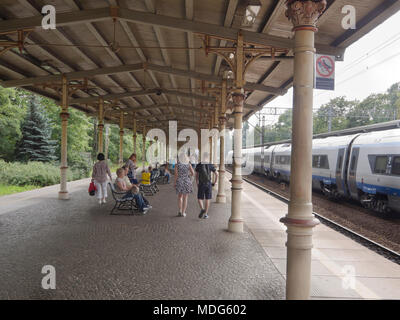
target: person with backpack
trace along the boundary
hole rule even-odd
[[[210,201],[212,198],[212,188],[215,184],[217,180],[218,176],[217,170],[213,164],[208,163],[208,153],[203,153],[203,163],[201,162],[198,163],[195,170],[196,172],[196,181],[198,188],[198,202],[201,209],[199,216],[200,219],[208,219],[208,213],[210,205]],[[211,177],[211,172],[215,172],[214,178],[213,183]]]

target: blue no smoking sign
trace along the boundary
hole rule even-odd
[[[334,90],[335,86],[335,56],[321,55],[316,54],[315,57],[314,80],[314,89],[330,90]]]

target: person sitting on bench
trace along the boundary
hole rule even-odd
[[[153,168],[151,167],[153,166],[149,166],[148,168],[148,172],[151,174],[150,179],[151,184],[154,180],[156,174],[158,170],[159,169]]]
[[[116,172],[117,175],[116,182],[117,189],[120,191],[126,191],[126,194],[122,197],[123,199],[130,198],[130,197],[134,198],[138,207],[140,213],[146,213],[149,209],[149,208],[145,203],[140,193],[138,192],[139,190],[137,186],[133,184],[129,187],[127,186],[125,180],[124,182],[125,171],[123,168],[119,168]]]
[[[170,181],[170,173],[168,169],[168,163],[164,163],[166,164],[161,165],[160,169],[161,173],[161,176],[163,176],[167,177],[167,182],[169,185]]]
[[[122,166],[122,169],[124,169],[124,178],[123,178],[125,182],[128,189],[132,188],[133,185],[132,185],[128,176],[129,170],[129,168],[126,164]],[[141,194],[142,197],[146,207],[152,208],[152,206],[150,205],[148,200]],[[135,185],[138,190],[139,188],[139,186],[137,185]]]

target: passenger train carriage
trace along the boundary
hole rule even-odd
[[[312,180],[313,188],[321,191],[330,198],[351,198],[361,203],[364,207],[384,213],[395,211],[400,212],[400,128],[386,130],[313,139],[312,156]],[[291,143],[286,143],[247,149],[243,149],[243,166],[254,165],[253,172],[258,173],[279,181],[290,181]],[[232,163],[232,152],[227,155],[228,164]],[[247,171],[242,174],[251,174]]]
[[[348,191],[351,197],[359,200],[367,207],[383,212],[389,209],[396,210],[400,210],[400,129],[393,129],[391,130],[367,133],[358,136],[353,140],[350,156],[348,174]]]

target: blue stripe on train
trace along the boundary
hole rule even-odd
[[[328,185],[332,184],[336,184],[336,178],[332,178],[323,176],[313,175],[312,178],[314,180],[321,181],[325,184]]]
[[[368,184],[357,182],[357,187],[361,190],[366,193],[373,194],[379,193],[384,194],[395,196],[400,196],[400,189],[396,188],[388,187],[384,186],[380,186],[369,184]]]
[[[361,190],[366,193],[373,194],[379,193],[384,194],[400,197],[400,189],[396,188],[381,186],[374,185],[357,182],[357,187]],[[328,185],[332,184],[336,184],[336,178],[330,178],[322,176],[314,175],[312,176],[312,180],[323,181],[324,184]],[[279,169],[274,172],[278,172],[282,175],[287,175],[287,176],[291,173],[288,171]]]

